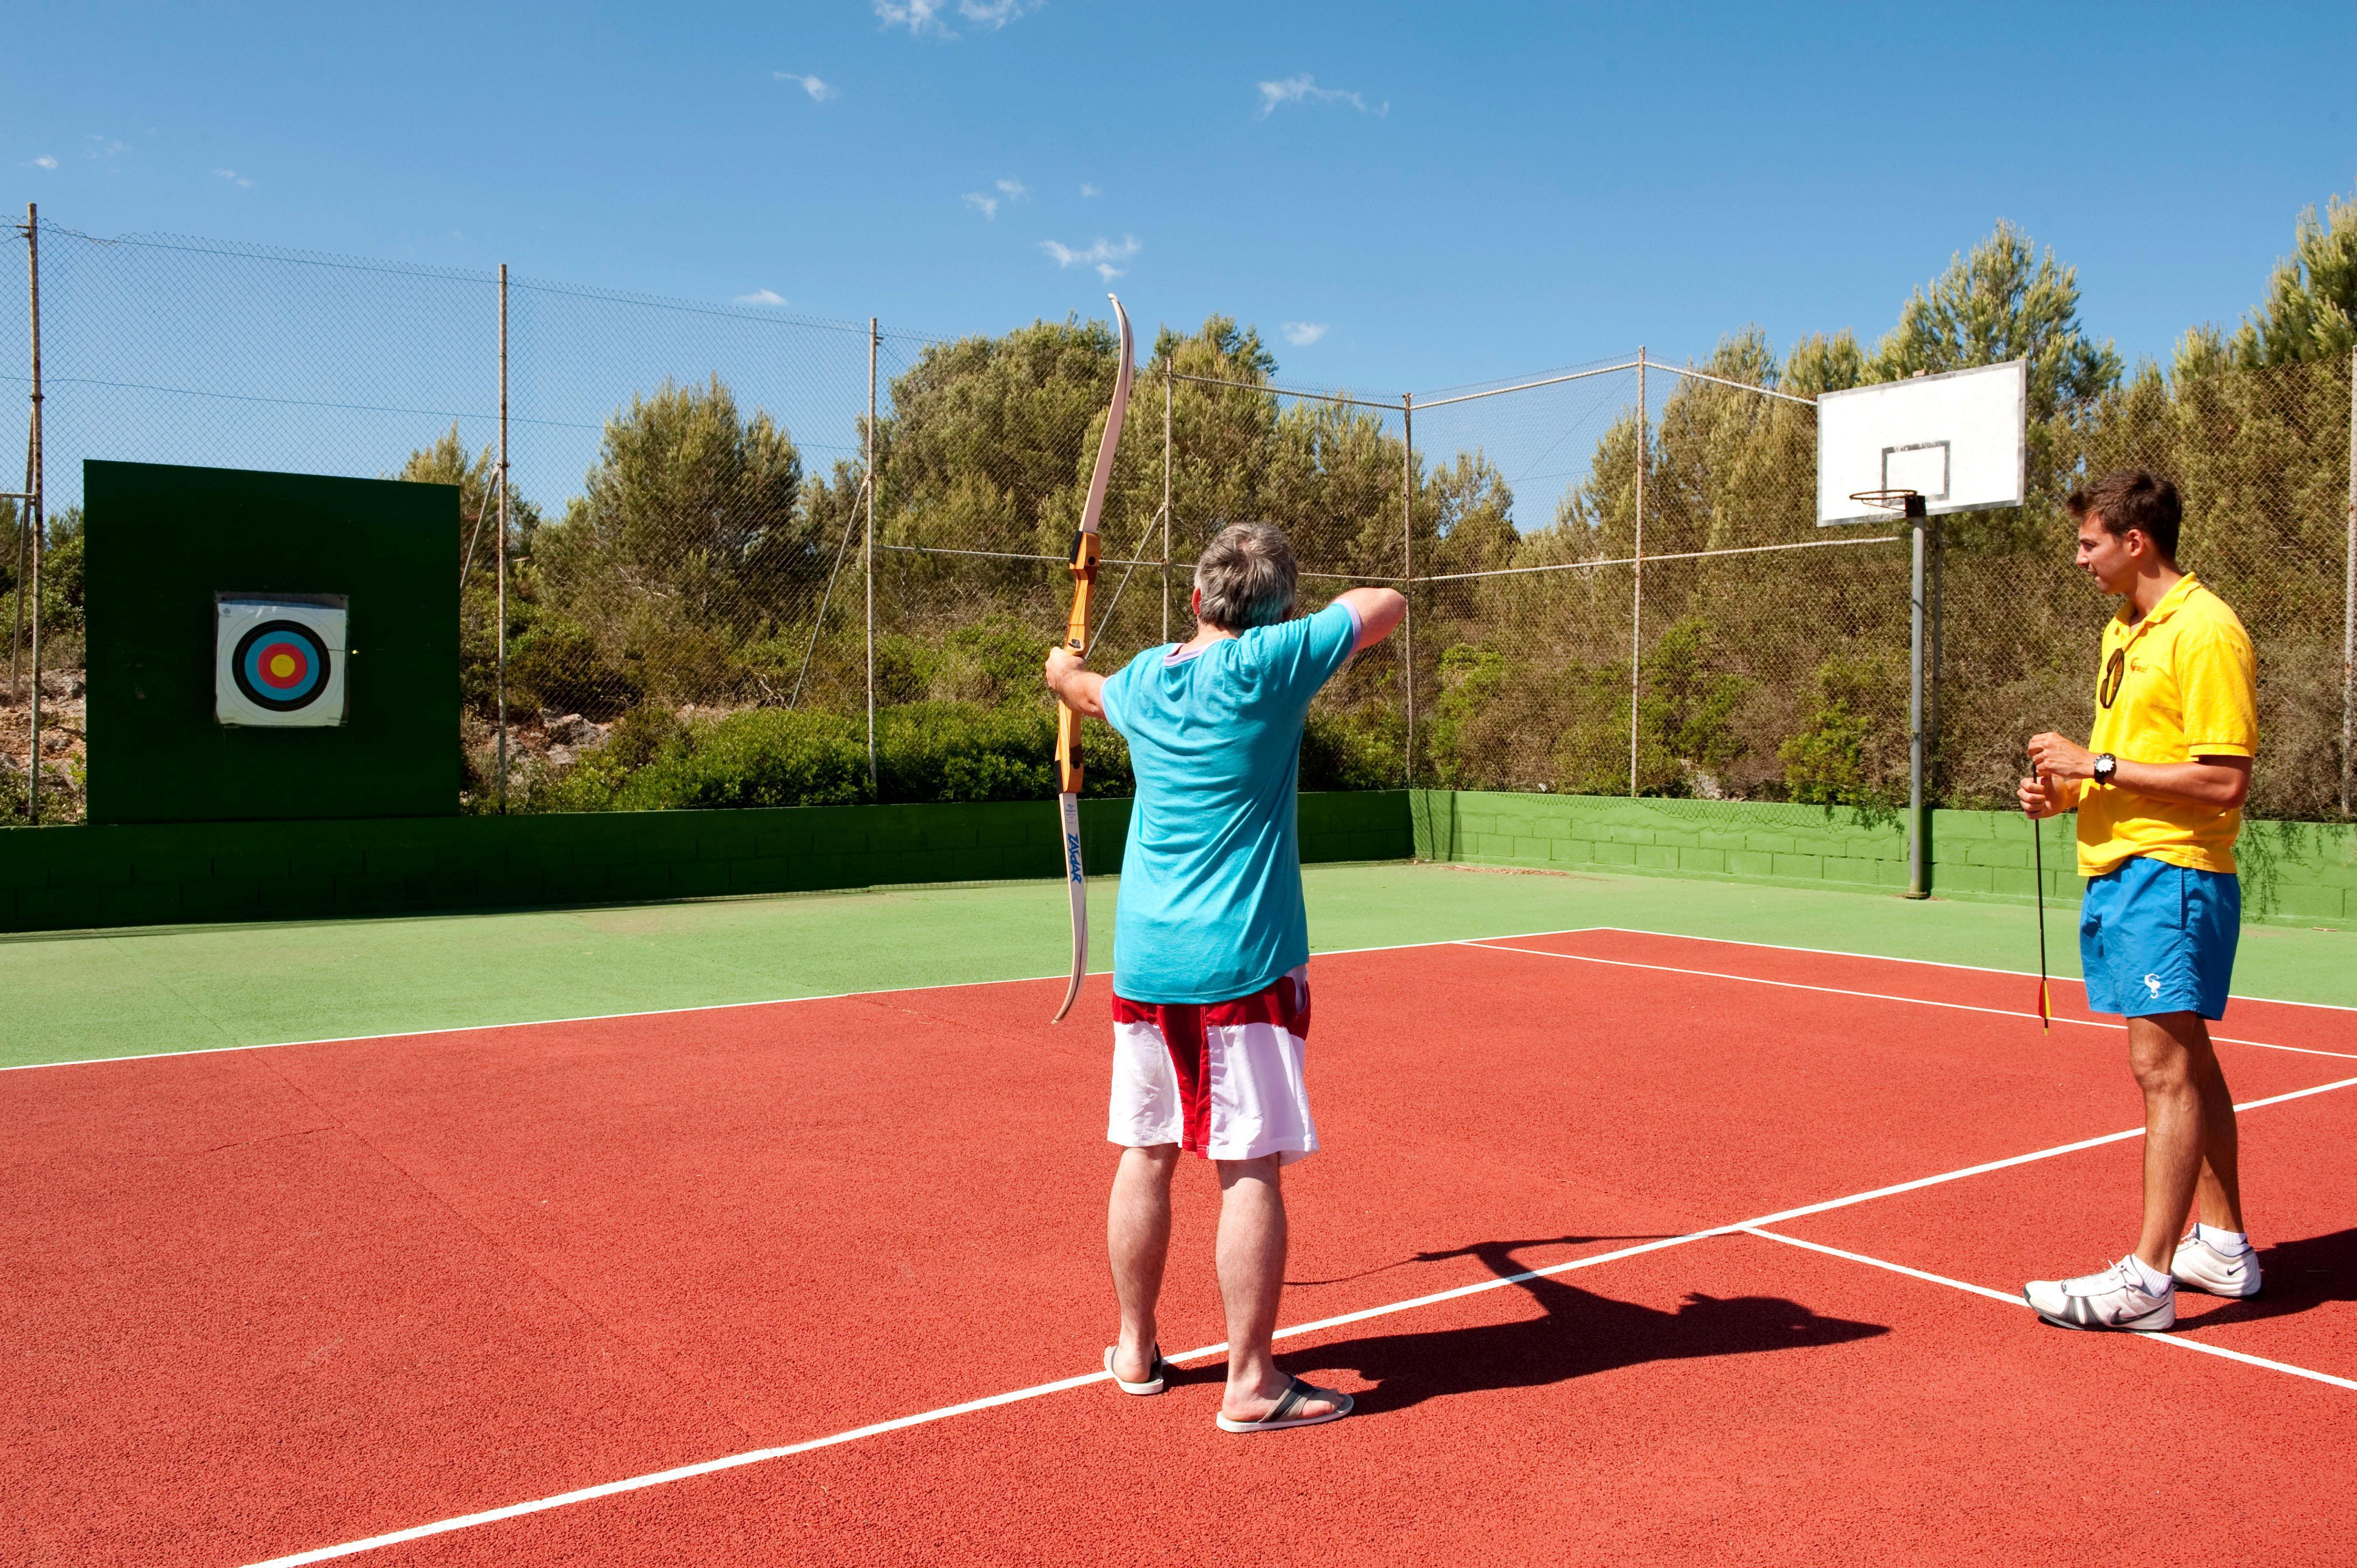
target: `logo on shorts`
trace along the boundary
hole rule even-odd
[[[2162,983],[2157,974],[2147,972],[2141,982],[2149,991],[2153,999],[2157,1000],[2160,997],[2162,990]]]

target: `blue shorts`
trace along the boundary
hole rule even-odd
[[[2227,1002],[2240,922],[2239,881],[2234,875],[2184,868],[2147,856],[2136,856],[2086,883],[2080,928],[2083,969],[2090,1010],[2132,1017],[2185,1011],[2219,1020]]]

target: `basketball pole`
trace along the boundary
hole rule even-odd
[[[1927,510],[1923,497],[1910,494],[1904,510],[1911,531],[1911,600],[1910,636],[1909,885],[1905,897],[1913,899],[1928,898],[1928,817],[1924,800]]]

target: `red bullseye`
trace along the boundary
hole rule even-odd
[[[257,673],[264,683],[276,690],[288,691],[302,685],[309,671],[310,662],[306,650],[291,641],[278,641],[266,645],[259,653]]]

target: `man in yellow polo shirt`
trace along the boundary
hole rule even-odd
[[[2182,509],[2174,485],[2140,469],[2117,470],[2071,494],[2066,504],[2077,525],[2077,561],[2104,591],[2126,601],[2104,631],[2091,746],[2045,732],[2028,744],[2035,775],[2020,782],[2020,804],[2034,818],[2076,809],[2079,870],[2087,880],[2081,921],[2083,966],[2091,1009],[2126,1017],[2131,1064],[2147,1102],[2143,1230],[2136,1250],[2096,1275],[2028,1283],[2023,1295],[2046,1321],[2069,1327],[2146,1331],[2173,1327],[2177,1285],[2234,1297],[2256,1294],[2262,1275],[2241,1219],[2234,1108],[2206,1028],[2225,1008],[2241,916],[2233,849],[2257,741],[2253,645],[2233,610],[2175,563]],[[2179,1235],[2198,1200],[2198,1224]]]

